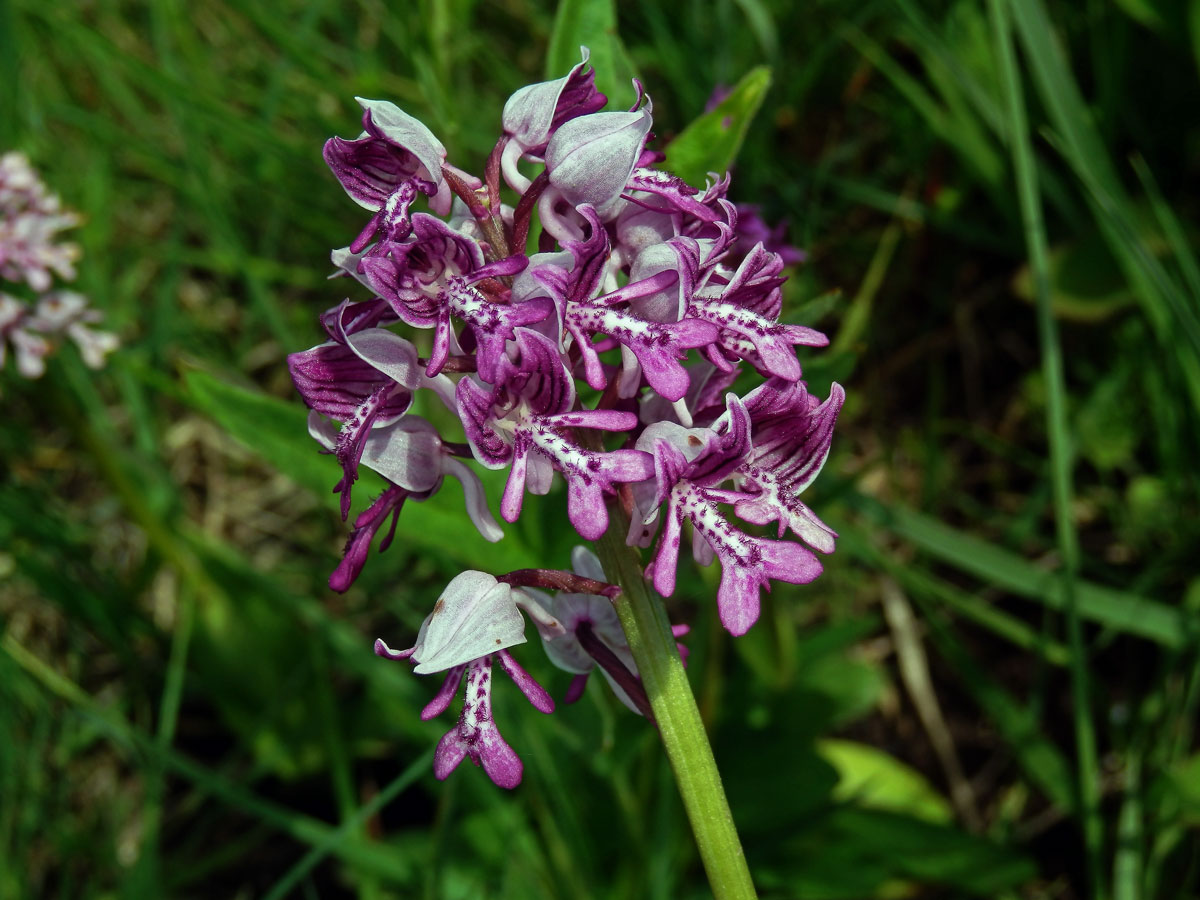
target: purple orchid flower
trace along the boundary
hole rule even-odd
[[[554,190],[542,197],[560,196],[574,207],[589,203],[606,220],[614,214],[640,155],[652,124],[652,105],[639,86],[639,99],[630,112],[600,112],[571,119],[559,127],[547,146],[545,156],[549,181]],[[552,227],[552,218],[547,220],[542,207],[544,227]]]
[[[490,542],[499,541],[504,535],[488,508],[485,490],[477,474],[454,457],[431,423],[415,415],[406,415],[392,423],[371,430],[362,443],[359,462],[383,476],[391,486],[355,519],[341,562],[329,579],[332,590],[343,592],[349,588],[362,570],[375,535],[391,514],[392,520],[389,532],[381,544],[380,553],[390,545],[402,506],[406,499],[422,502],[438,492],[446,475],[459,479],[462,488],[469,518],[483,537]],[[314,410],[309,413],[309,434],[325,449],[336,452],[340,435]]]
[[[623,432],[636,426],[636,413],[622,411],[575,409],[575,387],[555,345],[545,336],[527,329],[516,329],[519,363],[504,359],[494,388],[477,378],[463,378],[458,385],[458,407],[469,442],[478,462],[490,468],[512,467],[501,503],[501,514],[510,523],[519,517],[525,489],[535,494],[548,493],[553,470],[562,473],[568,484],[568,517],[578,532],[588,539],[597,539],[607,529],[608,517],[603,494],[615,491],[615,484],[642,481],[653,473],[650,457],[636,450],[594,451],[583,449],[569,435],[573,427]]]
[[[599,664],[600,670],[618,700],[632,711],[641,715],[647,715],[648,702],[638,680],[638,670],[611,599],[602,595],[564,592],[559,591],[553,598],[545,598],[541,604],[527,602],[522,605],[538,629],[547,657],[557,667],[574,675],[564,700],[568,704],[576,702],[582,695],[590,674]],[[576,575],[602,582],[605,576],[599,560],[591,550],[579,545],[572,552],[572,569]],[[677,638],[690,630],[685,624],[671,628]],[[686,662],[687,649],[681,644],[677,646]],[[541,592],[526,590],[527,595],[540,596]]]
[[[364,133],[356,140],[332,138],[325,145],[323,157],[351,199],[374,214],[350,247],[351,252],[360,252],[381,229],[386,240],[402,239],[411,231],[410,208],[419,193],[429,196],[431,208],[442,216],[450,211],[451,192],[441,173],[447,150],[425,125],[389,102],[355,98],[364,109],[363,121]]]
[[[722,433],[711,429],[686,429],[668,422],[648,427],[636,443],[639,449],[653,450],[655,461],[655,495],[653,507],[643,521],[652,521],[661,502],[668,502],[663,531],[650,569],[656,589],[665,597],[673,594],[683,519],[688,519],[694,527],[693,543],[702,546],[697,555],[713,552],[722,564],[722,577],[717,598],[721,623],[735,636],[744,634],[759,617],[759,591],[773,579],[796,584],[809,583],[821,573],[821,565],[812,552],[795,543],[754,537],[733,527],[718,508],[718,504],[739,502],[743,494],[718,488],[744,464],[751,452],[749,412],[735,394],[727,395],[727,427]]]
[[[365,132],[355,140],[331,139],[324,155],[348,194],[372,215],[352,245],[332,254],[336,277],[349,277],[372,291],[373,299],[343,304],[321,316],[329,341],[289,358],[294,380],[310,409],[310,433],[340,461],[343,516],[361,465],[380,473],[386,487],[357,518],[331,585],[339,591],[350,586],[389,519],[381,550],[391,541],[404,503],[430,499],[449,475],[462,480],[470,518],[489,541],[501,537],[477,476],[462,460],[469,455],[486,468],[508,470],[499,513],[509,523],[519,518],[526,493],[547,494],[558,471],[567,483],[567,518],[581,537],[596,540],[608,530],[610,502],[634,511],[627,542],[654,549],[646,574],[664,596],[673,593],[684,521],[690,521],[694,559],[723,567],[716,603],[722,623],[735,636],[747,632],[759,615],[761,591],[775,581],[806,584],[822,571],[814,551],[832,552],[836,535],[799,499],[827,458],[844,391],[835,384],[824,402],[806,392],[797,348],[829,343],[814,329],[781,321],[784,271],[795,253],[750,210],[740,211],[729,199],[730,174],[712,173],[699,189],[661,168],[663,153],[649,149],[653,108],[637,82],[638,100],[628,112],[607,112],[584,47],[581,62],[561,77],[515,91],[504,107],[502,132],[477,180],[449,163],[445,149],[426,127],[385,101],[363,101]],[[524,568],[499,577],[467,571],[449,584],[409,650],[394,651],[377,641],[377,654],[410,661],[418,674],[446,672],[445,681],[421,717],[442,714],[466,680],[462,713],[438,744],[433,772],[443,779],[467,757],[500,786],[515,787],[523,765],[493,722],[490,675],[498,662],[537,708],[549,713],[554,703],[514,660],[509,649],[524,642],[525,615],[535,623],[550,661],[574,675],[566,699],[576,700],[597,665],[625,706],[653,718],[611,599],[619,594],[588,550],[573,553],[574,573]],[[409,411],[420,388],[434,391],[462,425],[465,445]],[[432,330],[427,359],[390,328],[397,325]],[[740,400],[731,387],[753,370],[767,380]],[[748,534],[729,514],[753,525],[778,524],[778,539]],[[7,321],[0,301],[0,332],[16,341],[24,319]],[[503,181],[520,196],[510,208],[500,201]],[[423,193],[436,216],[412,209]],[[519,171],[524,164],[545,166],[535,178]],[[608,432],[603,450],[592,431]],[[538,252],[524,255],[532,235]]]
[[[720,339],[709,347],[707,356],[717,367],[728,368],[731,359],[744,359],[761,371],[792,381],[800,379],[801,369],[793,348],[798,345],[820,347],[828,345],[828,337],[812,328],[778,322],[777,318],[782,305],[781,284],[782,259],[758,245],[743,260],[736,271],[726,274],[716,266],[707,273],[705,283],[693,294],[688,306],[688,314],[720,326]],[[696,253],[694,249],[681,241],[672,242],[683,255]]]
[[[514,93],[505,104],[501,120],[507,142],[501,158],[501,167],[506,181],[515,191],[524,192],[532,184],[516,167],[522,157],[540,162],[545,154],[548,142],[559,127],[571,119],[599,112],[607,101],[605,95],[595,90],[595,69],[586,69],[590,54],[586,47],[580,47],[582,60],[564,77],[523,87]]]
[[[431,719],[446,711],[466,673],[466,690],[459,721],[442,737],[435,752],[434,775],[443,781],[467,756],[499,786],[512,789],[522,781],[523,765],[494,722],[491,705],[491,671],[494,660],[508,674],[535,708],[544,713],[554,712],[554,700],[513,658],[507,648],[524,643],[524,621],[515,602],[519,592],[487,573],[469,570],[453,578],[420,628],[415,646],[403,651],[394,651],[381,640],[376,640],[375,653],[388,659],[415,661],[414,672],[425,675],[447,670],[447,676],[437,695],[421,712],[422,721]]]
[[[343,304],[329,320],[335,340],[288,357],[289,368],[296,386],[310,408],[343,423],[334,452],[343,470],[343,478],[333,490],[341,495],[342,519],[347,517],[351,501],[351,491],[368,436],[375,427],[391,424],[410,407],[414,391],[420,387],[430,388],[452,407],[453,383],[443,375],[431,377],[421,371],[415,346],[394,333],[378,327],[347,332],[348,304]]]
[[[397,316],[408,325],[419,328],[435,328],[434,343],[425,373],[431,377],[440,372],[457,341],[452,328],[452,317],[462,320],[472,329],[479,350],[477,362],[479,374],[490,382],[515,328],[541,322],[553,309],[544,298],[518,304],[508,303],[511,292],[498,279],[511,277],[526,268],[528,260],[519,254],[485,265],[479,243],[452,230],[445,222],[421,213],[413,215],[411,237],[403,242],[380,242],[357,263],[370,286],[389,303]]]
[[[584,241],[565,241],[564,245],[573,257],[574,264],[569,270],[549,261],[533,271],[533,278],[550,292],[565,330],[573,337],[582,357],[587,384],[597,390],[603,390],[608,384],[592,336],[599,334],[606,335],[620,344],[633,359],[626,362],[626,378],[637,377],[633,365],[639,366],[651,387],[669,400],[678,401],[687,390],[687,375],[680,362],[688,349],[708,347],[718,336],[717,327],[698,319],[658,321],[644,319],[621,307],[648,295],[656,295],[678,281],[678,276],[672,271],[661,271],[600,296],[607,274],[605,263],[610,247],[606,232],[595,210],[585,203],[578,210],[590,224],[590,237]]]
[[[832,384],[829,398],[823,402],[807,393],[803,383],[772,378],[746,396],[745,404],[753,426],[754,444],[750,457],[737,469],[742,490],[753,489],[753,495],[738,499],[735,505],[737,516],[759,525],[778,520],[779,537],[789,528],[812,547],[824,553],[833,553],[836,533],[825,524],[798,497],[818,475],[829,453],[835,423],[845,398],[844,390],[836,383]]]

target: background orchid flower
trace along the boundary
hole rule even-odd
[[[13,349],[17,373],[25,378],[40,378],[46,371],[45,359],[66,338],[75,344],[85,365],[93,369],[103,368],[106,358],[120,345],[116,334],[94,328],[102,317],[81,293],[63,289],[51,290],[55,277],[67,282],[75,279],[80,246],[58,240],[60,232],[78,226],[83,221],[77,213],[64,209],[58,196],[50,192],[24,154],[10,152],[0,155],[0,370],[4,365],[9,345]],[[17,296],[24,292],[34,294],[28,301]],[[10,292],[3,290],[4,282],[11,282]]]

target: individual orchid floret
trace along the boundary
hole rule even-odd
[[[476,378],[463,378],[458,385],[458,409],[475,458],[489,468],[512,467],[501,503],[501,514],[510,523],[518,518],[526,488],[536,495],[548,493],[553,470],[565,476],[568,488],[568,518],[583,537],[596,540],[607,529],[608,515],[603,495],[614,492],[616,484],[640,481],[653,474],[651,458],[638,450],[625,449],[603,452],[585,449],[569,436],[572,428],[586,428],[608,431],[625,431],[637,426],[637,415],[630,411],[574,409],[575,387],[555,345],[543,335],[527,329],[517,329],[516,340],[519,363],[504,359],[494,388]]]
[[[14,353],[16,368],[21,377],[38,379],[45,371],[45,357],[50,353],[51,345],[44,337],[29,328],[30,315],[28,306],[10,295],[0,292],[0,368],[5,364],[7,353],[7,346],[11,343]]]
[[[655,459],[655,499],[643,522],[652,522],[662,501],[668,503],[663,528],[649,572],[657,589],[664,597],[673,594],[683,521],[687,519],[693,526],[693,551],[700,560],[715,554],[722,564],[722,577],[717,598],[721,623],[735,636],[744,634],[758,619],[761,587],[768,587],[771,579],[797,584],[812,582],[821,572],[821,565],[812,552],[793,542],[756,538],[732,526],[718,507],[724,503],[737,503],[744,495],[718,487],[751,457],[750,419],[744,403],[730,393],[724,429],[687,429],[669,422],[648,427],[637,442],[638,448],[653,452]]]
[[[410,342],[383,328],[369,328],[352,332],[345,330],[347,303],[331,318],[335,340],[287,357],[294,384],[310,408],[343,423],[336,442],[335,454],[343,469],[343,478],[333,490],[342,495],[341,504],[343,519],[349,514],[352,489],[367,440],[373,429],[390,424],[406,412],[418,387],[430,388],[450,404],[454,385],[444,376],[430,377],[422,371],[415,347]]]
[[[10,151],[0,156],[0,277],[11,282],[25,282],[33,290],[39,293],[50,289],[54,275],[69,281],[75,277],[74,265],[80,254],[79,246],[72,243],[58,243],[58,233],[80,224],[80,218],[76,213],[63,209],[57,196],[49,192],[24,154]]]
[[[323,157],[350,197],[362,207],[375,213],[350,248],[352,252],[360,252],[379,231],[387,241],[401,239],[411,231],[410,207],[420,193],[430,197],[430,207],[442,216],[450,212],[451,192],[444,179],[442,169],[446,156],[446,149],[425,125],[389,102],[356,98],[364,110],[362,135],[354,140],[331,138],[325,145]]]
[[[524,620],[517,607],[515,589],[486,573],[467,570],[454,578],[436,603],[433,612],[423,621],[414,647],[396,652],[377,639],[374,652],[389,659],[414,661],[417,675],[448,671],[441,690],[420,714],[424,721],[435,717],[447,709],[465,675],[467,684],[460,719],[442,738],[435,753],[434,774],[440,780],[445,779],[467,756],[500,787],[513,788],[521,782],[523,767],[519,758],[503,738],[494,721],[491,704],[491,674],[493,662],[497,661],[535,708],[544,713],[552,712],[555,704],[547,692],[513,659],[507,648],[524,643]]]
[[[717,271],[693,295],[688,306],[688,315],[713,323],[720,328],[720,338],[709,351],[708,357],[717,367],[728,368],[731,360],[745,359],[761,371],[792,381],[800,379],[801,369],[793,348],[798,345],[819,347],[828,345],[828,337],[812,328],[777,322],[782,302],[780,291],[782,260],[758,245],[746,256],[737,269],[726,277]],[[682,254],[688,250],[681,244]]]
[[[623,377],[636,385],[636,378],[643,373],[652,388],[671,402],[681,399],[687,388],[687,375],[680,361],[690,349],[706,347],[718,338],[718,328],[707,322],[670,316],[665,322],[642,318],[627,309],[620,308],[669,289],[680,280],[674,271],[656,272],[603,294],[607,273],[605,263],[611,250],[605,229],[593,207],[585,204],[578,209],[591,227],[587,241],[564,241],[564,245],[574,259],[570,270],[549,261],[539,266],[532,276],[551,294],[566,332],[573,338],[583,361],[586,382],[597,391],[607,387],[607,379],[592,337],[603,334],[619,343],[626,352]]]
[[[669,250],[668,240],[681,237],[701,241],[705,248],[701,256],[709,266],[723,257],[734,241],[737,216],[736,207],[726,199],[730,177],[718,178],[712,175],[704,190],[699,190],[673,174],[640,164],[632,173],[622,197],[627,201],[620,210],[615,223],[616,253],[622,261],[634,261],[645,250]]]
[[[353,529],[344,546],[342,559],[329,577],[328,582],[331,589],[340,593],[347,591],[358,577],[365,565],[374,538],[384,523],[391,519],[389,530],[380,544],[380,553],[387,549],[394,538],[399,516],[404,503],[410,497],[410,492],[398,486],[393,485],[385,490],[368,508],[358,515],[353,523]],[[310,422],[315,414],[310,412]]]
[[[39,298],[34,313],[28,318],[28,327],[44,334],[64,334],[75,343],[85,364],[92,369],[102,368],[108,355],[117,349],[120,341],[115,334],[90,327],[103,319],[99,311],[91,308],[83,295],[73,291],[59,290],[46,294]]]
[[[554,131],[571,119],[598,112],[604,107],[607,98],[594,87],[595,70],[587,67],[590,52],[584,46],[581,50],[582,60],[564,77],[523,87],[509,98],[503,109],[502,122],[507,142],[501,160],[502,171],[508,184],[520,193],[527,190],[531,182],[515,168],[521,156],[541,162]]]
[[[453,456],[453,449],[443,441],[432,424],[419,416],[406,415],[389,424],[371,430],[361,444],[360,463],[386,478],[390,487],[356,518],[340,564],[330,578],[331,589],[341,592],[347,590],[361,572],[374,537],[390,514],[392,521],[389,532],[381,544],[380,551],[386,550],[392,539],[403,502],[410,498],[420,503],[438,492],[446,475],[457,478],[462,486],[468,515],[482,536],[493,543],[504,536],[488,508],[485,491],[477,474]],[[309,413],[309,433],[327,451],[336,452],[340,436],[331,425],[314,410]]]
[[[791,383],[773,377],[746,396],[745,405],[751,420],[754,440],[750,456],[738,469],[741,490],[754,493],[736,501],[735,512],[746,521],[761,525],[777,520],[779,537],[789,528],[812,547],[824,553],[833,553],[836,533],[821,521],[798,497],[820,472],[829,453],[835,423],[845,398],[844,390],[836,383],[832,384],[829,398],[823,402],[808,393],[803,383]]]
[[[498,279],[509,278],[526,268],[527,260],[522,254],[485,264],[478,242],[452,230],[446,223],[426,214],[413,215],[411,237],[402,242],[381,242],[358,263],[369,285],[391,305],[399,319],[416,328],[435,328],[433,345],[426,371],[431,377],[441,371],[457,341],[452,325],[452,317],[469,324],[478,347],[477,364],[481,376],[490,381],[495,377],[496,367],[515,328],[538,323],[551,313],[551,305],[543,299],[519,304],[509,304],[510,290]]]
[[[641,153],[652,124],[652,103],[639,91],[639,104],[644,97],[645,103],[628,112],[602,112],[571,119],[558,128],[547,147],[545,157],[549,181],[553,189],[545,194],[539,207],[543,214],[543,225],[553,231],[560,217],[553,215],[553,199],[560,196],[573,206],[589,204],[606,220],[614,214]]]
[[[574,675],[565,699],[567,703],[573,703],[581,696],[590,673],[598,665],[617,698],[631,710],[652,719],[648,700],[639,680],[636,664],[610,598],[594,593],[559,592],[552,598],[546,598],[543,604],[544,613],[540,617],[530,610],[532,619],[538,628],[547,656],[555,666]],[[603,582],[604,573],[599,560],[591,550],[580,546],[572,551],[572,569],[578,576]]]

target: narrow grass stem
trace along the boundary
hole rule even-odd
[[[757,897],[701,717],[686,676],[663,603],[644,580],[639,552],[625,543],[629,522],[622,510],[612,509],[609,528],[596,544],[608,580],[621,585],[622,593],[613,601],[654,713],[668,759],[672,768],[714,896],[719,900],[739,900]]]
[[[1096,738],[1091,716],[1088,663],[1075,587],[1080,567],[1079,548],[1071,517],[1072,493],[1072,451],[1069,439],[1065,381],[1061,348],[1050,304],[1049,256],[1034,159],[1020,78],[1013,49],[1008,0],[989,0],[1008,113],[1009,135],[1018,196],[1033,280],[1047,401],[1046,415],[1051,461],[1051,474],[1057,542],[1063,565],[1062,581],[1072,687],[1073,721],[1076,741],[1078,812],[1082,824],[1091,897],[1105,897],[1102,869],[1103,833],[1099,809],[1100,790]]]

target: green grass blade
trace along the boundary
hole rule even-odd
[[[988,187],[994,189],[999,186],[1003,172],[1003,162],[993,143],[974,116],[969,116],[960,108],[958,117],[953,115],[938,103],[937,99],[878,43],[858,28],[847,24],[842,30],[846,39],[857,51],[883,74],[923,118],[932,132],[958,151]]]
[[[759,66],[746,73],[723,100],[714,109],[692,121],[667,147],[663,166],[693,186],[703,186],[710,171],[721,177],[729,169],[742,145],[750,125],[761,106],[771,82],[771,70],[765,66]]]
[[[1010,120],[1010,134],[1017,191],[1034,282],[1037,310],[1038,330],[1047,394],[1047,428],[1049,436],[1057,545],[1063,561],[1062,584],[1068,641],[1072,656],[1071,674],[1078,789],[1091,894],[1098,900],[1107,894],[1102,872],[1103,830],[1100,809],[1100,792],[1097,742],[1092,717],[1089,663],[1074,584],[1080,569],[1080,552],[1072,518],[1072,452],[1068,432],[1067,396],[1061,347],[1051,307],[1049,255],[1021,82],[1013,48],[1006,0],[991,0],[990,8]]]
[[[1141,774],[1142,764],[1140,755],[1133,753],[1127,758],[1125,770],[1125,794],[1118,817],[1116,830],[1117,844],[1113,862],[1113,900],[1140,900],[1143,896],[1143,823]]]
[[[943,562],[999,588],[1040,603],[1052,610],[1060,611],[1066,609],[1066,596],[1059,578],[1018,555],[985,540],[972,536],[921,513],[896,504],[885,506],[869,496],[851,494],[848,498],[850,505],[878,525],[886,528]],[[1083,618],[1119,632],[1139,636],[1171,648],[1181,648],[1197,637],[1197,623],[1178,609],[1133,593],[1115,590],[1079,580],[1075,585],[1076,603]]]
[[[1172,352],[1180,352],[1194,400],[1200,402],[1200,312],[1194,300],[1189,301],[1163,267],[1143,237],[1134,230],[1135,213],[1077,85],[1042,0],[1012,0],[1014,24],[1028,60],[1034,82],[1050,116],[1060,151],[1085,187],[1097,219],[1111,247],[1139,297],[1160,341]]]
[[[342,824],[313,845],[309,851],[281,877],[264,897],[264,900],[283,900],[312,869],[331,854],[336,855],[341,847],[354,836],[370,818],[379,812],[410,786],[425,772],[429,762],[429,754],[425,754],[410,765],[372,799],[345,818]]]
[[[839,537],[838,549],[886,571],[911,593],[925,596],[1026,651],[1036,654],[1055,666],[1067,666],[1070,660],[1070,654],[1066,646],[1036,631],[1023,621],[1002,611],[992,604],[924,571],[920,568],[901,563],[874,546],[865,532],[854,526],[842,524],[838,527]]]
[[[1024,706],[1001,685],[991,678],[952,632],[939,612],[918,593],[912,597],[922,608],[924,619],[930,626],[929,634],[940,654],[955,670],[963,686],[1011,748],[1030,781],[1059,809],[1069,811],[1076,809],[1076,798],[1072,787],[1073,775],[1068,761],[1047,736],[1028,706]]]
[[[43,688],[74,706],[93,719],[113,741],[154,761],[161,760],[167,768],[232,807],[254,816],[301,842],[323,847],[348,862],[380,876],[402,883],[411,881],[413,871],[407,862],[382,845],[349,839],[339,828],[260,797],[241,785],[172,750],[160,750],[156,741],[132,726],[119,712],[101,704],[7,634],[0,638],[0,649]],[[405,771],[405,775],[422,771],[432,763],[432,748]]]
[[[1163,196],[1152,173],[1142,156],[1135,154],[1132,159],[1132,164],[1150,201],[1154,213],[1185,279],[1186,284],[1194,302],[1200,302],[1200,266],[1182,225]],[[1200,4],[1195,7],[1200,10]]]

